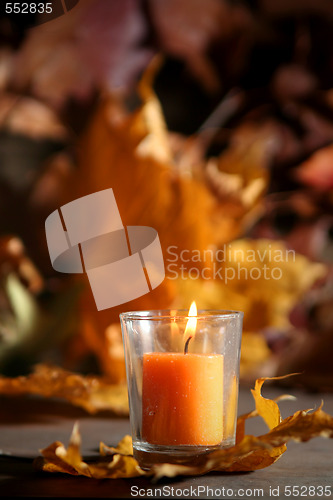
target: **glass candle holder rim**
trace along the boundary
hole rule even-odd
[[[173,320],[186,320],[195,317],[199,320],[218,319],[233,319],[238,318],[242,319],[244,315],[244,311],[230,310],[202,309],[199,309],[196,316],[188,316],[188,309],[159,309],[153,310],[131,311],[122,313],[119,315],[121,319],[128,320],[145,320],[150,321]]]

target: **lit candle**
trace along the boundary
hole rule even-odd
[[[184,335],[184,353],[168,352],[147,353],[143,354],[142,417],[142,438],[148,443],[160,445],[194,445],[207,446],[218,445],[223,440],[223,356],[219,354],[200,354],[188,352],[190,342],[195,333],[197,322],[197,310],[194,302],[189,310],[189,316]]]

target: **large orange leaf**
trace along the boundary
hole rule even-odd
[[[109,410],[118,415],[128,415],[127,387],[124,385],[113,385],[106,378],[95,376],[85,376],[70,372],[58,367],[40,364],[35,367],[34,372],[27,376],[21,376],[13,378],[0,377],[0,394],[12,395],[37,394],[46,397],[55,397],[64,399],[75,405],[83,408],[90,413],[95,413],[101,410]]]

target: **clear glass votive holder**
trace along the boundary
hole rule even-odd
[[[166,463],[193,464],[199,463],[203,455],[220,448],[232,446],[235,442],[238,396],[240,350],[242,329],[243,313],[236,311],[202,310],[194,317],[184,310],[131,311],[120,315],[125,353],[131,427],[134,455],[142,468],[148,468],[157,463]]]

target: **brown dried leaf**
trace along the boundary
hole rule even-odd
[[[46,397],[58,397],[66,400],[77,406],[81,407],[90,413],[95,413],[101,410],[109,410],[118,415],[128,415],[127,389],[125,385],[112,385],[108,383],[107,379],[95,376],[85,376],[70,372],[57,367],[40,364],[35,367],[34,372],[27,376],[22,376],[15,378],[0,377],[0,394],[12,395],[33,394],[37,394]]]
[[[129,435],[125,435],[123,439],[119,442],[116,448],[112,447],[110,447],[101,442],[100,445],[100,453],[102,456],[118,454],[122,455],[129,456],[133,455],[133,451],[132,440],[130,436]]]
[[[126,113],[116,97],[105,96],[79,144],[79,162],[74,181],[69,184],[68,201],[112,186],[124,224],[151,226],[157,229],[164,253],[173,245],[178,254],[194,250],[202,252],[211,246],[218,246],[239,236],[258,214],[268,178],[266,166],[270,140],[269,133],[262,133],[252,127],[238,131],[233,140],[229,153],[225,153],[217,160],[219,168],[217,174],[225,175],[232,180],[234,172],[241,187],[240,195],[227,193],[217,196],[216,186],[207,182],[204,151],[199,137],[179,140],[177,150],[172,146],[160,104],[152,88],[152,82],[160,61],[156,58],[146,71],[138,88],[143,104],[133,113]],[[124,306],[97,312],[95,303],[91,294],[83,292],[80,305],[82,323],[80,329],[86,347],[94,352],[100,363],[101,369],[114,383],[125,380],[124,358],[114,356],[114,348],[122,342],[113,332],[110,340],[109,324],[119,322],[119,313],[124,311]],[[137,299],[127,306],[132,309],[153,309],[172,306],[177,293],[177,284],[171,279],[166,279],[156,290]],[[207,264],[198,262],[187,264],[202,269]]]
[[[185,272],[174,282],[177,286],[177,295],[173,305],[177,308],[185,308],[195,296],[199,309],[228,309],[244,311],[244,331],[242,339],[241,377],[252,381],[259,375],[276,375],[278,359],[273,356],[262,330],[274,328],[286,333],[291,327],[290,314],[295,306],[316,281],[327,274],[327,268],[323,263],[312,262],[306,257],[289,249],[284,242],[265,239],[241,239],[217,249],[216,254],[221,261],[214,263],[215,279],[193,279]],[[210,263],[202,251],[200,256],[206,265]],[[272,279],[271,271],[274,275],[277,279]]]
[[[275,401],[263,397],[261,393],[261,389],[264,383],[267,379],[267,377],[263,377],[256,380],[255,384],[255,388],[251,390],[253,396],[255,401],[257,414],[262,417],[270,430],[280,424],[281,420],[281,416],[279,408]],[[270,380],[276,380],[283,377],[274,377]]]
[[[74,475],[83,475],[89,477],[98,479],[107,478],[127,478],[148,475],[147,471],[143,471],[139,466],[133,455],[121,454],[125,449],[129,447],[131,440],[130,436],[125,436],[116,449],[107,447],[110,452],[107,454],[110,458],[106,460],[89,463],[85,463],[82,459],[80,450],[81,444],[81,439],[77,422],[73,429],[68,448],[66,449],[63,444],[59,442],[55,442],[41,451],[44,461],[39,459],[35,461],[35,467],[49,472],[65,472]],[[102,456],[107,455],[101,452]],[[101,448],[106,446],[101,444]]]
[[[4,102],[6,98],[10,102],[12,99],[12,105],[3,116],[0,122],[3,128],[14,134],[21,134],[36,140],[47,139],[62,141],[68,140],[68,132],[55,113],[49,106],[37,100],[30,97],[24,97],[10,94],[6,94],[1,98]],[[1,112],[3,113],[3,108]]]
[[[45,458],[39,457],[36,459],[35,466],[44,470],[48,472],[66,472],[70,474],[76,475],[77,473],[74,468],[65,463],[62,459],[58,458],[56,454],[56,450],[61,447],[63,447],[62,442],[56,441],[43,450],[43,457]]]
[[[234,213],[240,214],[254,207],[266,190],[269,177],[267,167],[268,161],[274,151],[276,142],[273,129],[269,127],[265,128],[261,128],[248,124],[238,128],[233,134],[229,148],[225,151],[216,159],[213,158],[208,161],[207,170],[208,178],[224,202],[229,202]]]
[[[156,27],[160,44],[165,51],[178,58],[184,59],[191,71],[209,91],[216,91],[219,87],[219,80],[215,70],[205,53],[211,42],[225,32],[230,25],[232,18],[226,3],[215,0],[206,0],[205,5],[199,0],[167,0],[163,2],[149,1],[153,23]]]
[[[305,184],[309,185],[322,191],[330,191],[333,187],[333,169],[332,165],[333,151],[333,145],[328,146],[316,152],[297,169],[296,174],[298,179]]]
[[[44,459],[38,458],[35,462],[35,466],[39,469],[51,472],[64,472],[75,475],[79,474],[95,478],[128,478],[142,476],[153,477],[154,481],[162,477],[173,477],[179,475],[201,475],[211,471],[237,472],[242,471],[252,471],[266,467],[274,463],[286,450],[286,444],[289,440],[300,441],[306,441],[319,436],[333,439],[333,417],[322,411],[321,407],[314,412],[300,411],[282,421],[277,403],[278,400],[291,398],[291,396],[282,395],[274,401],[264,398],[261,394],[261,387],[267,378],[258,379],[252,392],[257,409],[238,418],[237,427],[237,444],[229,449],[222,449],[202,457],[198,465],[192,466],[165,464],[156,464],[148,471],[142,470],[132,455],[132,444],[130,436],[125,436],[115,448],[100,444],[100,453],[103,458],[94,462],[88,463],[83,462],[80,452],[80,435],[75,424],[67,451],[60,442],[55,442],[41,452]],[[270,428],[268,433],[257,437],[249,435],[244,436],[244,429],[246,420],[259,415],[264,419]]]
[[[327,271],[326,266],[320,263],[311,262],[305,257],[288,249],[282,241],[276,241],[265,239],[241,239],[224,246],[217,254],[221,262],[216,262],[215,270],[220,270],[221,274],[216,273],[216,278],[220,277],[220,280],[181,279],[177,280],[177,286],[178,296],[177,305],[184,308],[195,295],[198,306],[203,309],[207,308],[220,309],[222,303],[225,308],[244,311],[244,332],[257,332],[264,328],[273,327],[285,329],[290,327],[289,315],[292,309],[306,291],[314,284],[316,280],[323,277]],[[272,279],[270,274],[275,267],[279,273],[277,279]],[[268,271],[266,279],[264,270]]]
[[[73,9],[56,19],[50,24],[42,24],[29,31],[18,52],[11,76],[15,83],[16,87],[23,88],[29,87],[33,94],[57,108],[64,106],[69,98],[84,99],[90,96],[94,88],[111,88],[128,87],[147,63],[151,54],[150,50],[141,46],[141,42],[146,33],[147,25],[138,3],[131,0],[124,0],[120,2],[97,2],[93,0],[80,0],[79,4]]]
[[[3,278],[14,272],[25,284],[32,293],[37,293],[41,291],[44,285],[42,277],[32,261],[27,257],[26,250],[21,240],[15,236],[7,236],[0,239],[0,271]]]

